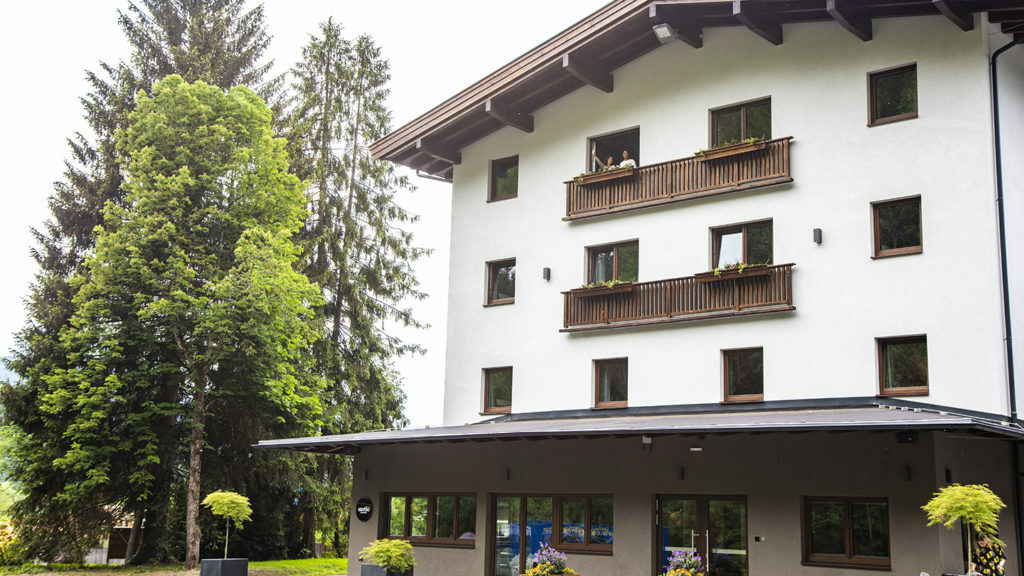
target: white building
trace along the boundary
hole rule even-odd
[[[568,552],[570,566],[585,575],[660,574],[671,550],[698,551],[713,575],[848,574],[881,569],[901,574],[964,572],[963,534],[926,525],[921,507],[937,489],[952,482],[989,484],[1008,504],[1000,518],[1009,574],[1021,574],[1020,428],[1004,334],[1024,276],[1024,48],[997,50],[1024,37],[1024,0],[674,0],[617,0],[374,144],[374,154],[453,182],[448,338],[443,428],[263,442],[265,446],[356,454],[353,497],[372,504],[369,519],[351,521],[350,574],[360,570],[356,552],[376,537],[405,537],[417,547],[416,575],[514,576],[529,569],[541,542]],[[617,165],[624,149],[638,166],[573,178],[610,156]],[[1006,242],[1001,243],[997,183],[1005,193]],[[1008,254],[1009,296],[1004,300],[1001,254]],[[999,112],[992,106],[998,80]]]

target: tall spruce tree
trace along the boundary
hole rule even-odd
[[[246,10],[244,0],[142,0],[120,13],[119,22],[134,51],[127,60],[116,65],[100,64],[100,71],[86,73],[92,90],[81,100],[92,135],[77,134],[70,138],[64,180],[57,183],[50,201],[51,219],[39,230],[34,231],[38,246],[32,252],[40,268],[27,300],[28,324],[17,336],[17,348],[10,366],[23,377],[20,384],[5,387],[1,396],[8,422],[21,432],[12,449],[12,472],[26,496],[13,511],[27,527],[23,540],[32,552],[42,555],[74,549],[73,543],[86,542],[88,536],[101,536],[102,528],[112,522],[112,512],[123,510],[135,516],[128,555],[139,549],[139,559],[166,558],[171,551],[165,547],[164,528],[173,484],[180,481],[181,425],[170,408],[179,401],[177,387],[156,373],[147,398],[165,414],[154,430],[159,458],[149,464],[153,485],[137,493],[118,485],[109,492],[97,492],[79,507],[56,497],[63,487],[78,480],[66,469],[48,464],[59,460],[71,446],[65,436],[71,423],[61,414],[43,412],[44,397],[50,389],[49,377],[72,367],[60,334],[70,326],[78,284],[72,280],[94,248],[96,226],[102,223],[105,203],[123,204],[122,177],[115,144],[115,133],[124,129],[138,90],[149,90],[155,81],[170,73],[179,73],[190,81],[200,80],[227,89],[239,83],[262,87],[261,94],[272,95],[276,82],[261,84],[271,63],[261,60],[269,42],[262,6]],[[31,529],[31,522],[65,528],[57,531]],[[139,544],[139,528],[145,519],[147,539]]]
[[[310,183],[307,193],[311,213],[303,234],[306,274],[322,287],[327,300],[322,310],[326,321],[324,337],[316,351],[317,368],[327,383],[324,434],[337,434],[390,427],[404,423],[400,382],[392,363],[398,355],[418,351],[418,347],[388,334],[388,322],[420,327],[407,302],[421,298],[410,264],[426,252],[413,244],[412,235],[405,228],[417,219],[396,203],[396,194],[412,188],[406,177],[397,175],[390,162],[373,160],[366,147],[389,132],[390,114],[385,104],[390,67],[369,36],[358,36],[353,42],[344,38],[340,24],[328,19],[303,50],[303,60],[292,69],[294,99],[286,117],[294,171]],[[317,530],[334,536],[339,544],[346,520],[348,492],[336,488],[349,485],[349,461],[336,458],[320,458],[312,476],[320,485],[307,491],[300,503],[304,513],[303,534],[310,545]]]

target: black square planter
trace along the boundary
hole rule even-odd
[[[200,576],[247,576],[248,570],[248,558],[229,558],[225,559],[201,559]]]
[[[363,563],[361,566],[360,576],[413,576],[414,569],[410,568],[407,572],[398,572],[387,570],[381,565]]]

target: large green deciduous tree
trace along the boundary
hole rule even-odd
[[[400,381],[393,365],[396,357],[419,349],[387,333],[388,322],[420,327],[407,304],[422,297],[410,265],[425,252],[415,246],[406,227],[417,219],[396,203],[396,195],[412,188],[406,177],[398,175],[390,162],[372,160],[367,146],[389,132],[390,114],[386,106],[388,65],[370,37],[363,35],[351,41],[343,36],[340,24],[328,19],[303,50],[303,60],[293,68],[293,96],[283,123],[288,131],[293,170],[311,183],[307,193],[311,211],[302,235],[306,275],[321,286],[327,301],[321,309],[326,322],[324,336],[315,351],[317,370],[327,383],[323,434],[338,434],[397,426],[403,422]],[[303,495],[304,537],[310,550],[316,530],[336,536],[336,546],[346,522],[348,490],[339,491],[336,486],[349,484],[349,461],[336,458],[320,458],[311,476],[317,484]]]
[[[126,177],[124,206],[109,203],[93,256],[87,259],[82,282],[74,301],[77,311],[63,340],[72,354],[73,368],[59,372],[45,406],[52,411],[75,410],[66,433],[73,445],[61,461],[99,486],[110,476],[109,465],[125,450],[143,465],[156,457],[145,435],[121,433],[114,442],[108,424],[158,419],[151,402],[133,406],[118,419],[109,415],[147,387],[152,372],[175,383],[189,435],[186,510],[186,567],[196,568],[199,558],[199,499],[207,415],[220,403],[272,404],[273,417],[296,424],[296,429],[311,433],[321,410],[319,386],[298,372],[304,352],[318,334],[312,309],[321,303],[319,290],[292,267],[299,253],[291,238],[301,227],[305,213],[302,182],[289,173],[283,139],[272,137],[270,112],[257,95],[242,86],[227,92],[201,82],[189,84],[175,74],[154,85],[151,97],[142,92],[119,141]],[[121,355],[125,346],[145,351],[164,351],[152,362],[145,354]],[[133,485],[152,480],[137,466]],[[249,375],[244,380],[234,377],[239,371]],[[65,489],[89,490],[89,485]]]

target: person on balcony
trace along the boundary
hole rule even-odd
[[[623,149],[622,154],[622,160],[617,167],[622,168],[635,168],[637,164],[634,160],[629,157],[628,150]]]
[[[609,155],[604,163],[597,157],[596,152],[596,142],[592,148],[592,157],[595,163],[594,167],[594,171],[603,170],[607,170],[615,168],[614,156]]]

